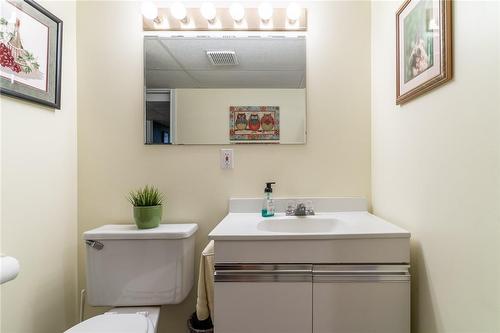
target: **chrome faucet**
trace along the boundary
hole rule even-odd
[[[302,216],[315,215],[315,213],[312,206],[312,202],[310,201],[305,202],[307,203],[301,202],[299,202],[296,204],[292,201],[288,203],[288,206],[285,212],[287,216]]]

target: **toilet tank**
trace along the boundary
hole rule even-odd
[[[128,306],[174,304],[181,303],[186,297],[194,284],[194,263],[195,233],[198,228],[197,224],[163,224],[156,228],[150,229],[139,229],[134,225],[107,225],[85,232],[84,237],[86,252],[86,267],[87,301],[91,306]]]

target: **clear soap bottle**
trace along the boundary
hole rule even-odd
[[[272,185],[276,183],[274,182],[266,182],[266,187],[264,191],[264,197],[262,211],[262,217],[269,217],[274,216],[275,212],[274,202],[272,198],[272,191],[273,193]]]

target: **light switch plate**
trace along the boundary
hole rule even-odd
[[[220,163],[221,169],[233,169],[234,165],[233,153],[233,149],[221,149],[220,152]]]

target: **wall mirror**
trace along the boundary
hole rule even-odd
[[[306,36],[281,36],[193,36],[144,36],[145,104],[144,128],[146,144],[260,144],[264,143],[287,144],[304,144],[306,139]]]

